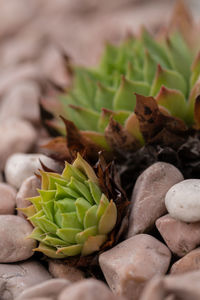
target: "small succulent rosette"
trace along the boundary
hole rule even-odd
[[[86,256],[98,251],[108,238],[108,234],[113,230],[117,220],[117,209],[113,200],[109,200],[101,190],[98,179],[92,167],[78,154],[73,164],[66,163],[65,167],[61,175],[56,173],[47,172],[41,171],[42,182],[41,187],[38,191],[40,195],[28,199],[33,204],[22,210],[32,224],[35,228],[29,237],[34,239],[40,242],[38,247],[33,251],[39,251],[52,258],[62,258],[79,255]]]

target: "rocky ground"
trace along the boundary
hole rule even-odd
[[[32,239],[25,239],[33,229],[17,208],[27,207],[30,203],[25,199],[37,195],[36,188],[40,188],[40,183],[35,174],[40,166],[40,160],[48,167],[59,172],[63,168],[60,164],[47,157],[41,145],[50,139],[48,134],[42,127],[40,119],[39,101],[51,82],[64,87],[68,84],[68,78],[65,72],[63,54],[69,55],[75,62],[83,64],[94,64],[102,51],[103,43],[107,39],[117,42],[129,31],[137,32],[140,25],[144,24],[154,31],[158,29],[161,23],[165,23],[172,9],[172,1],[155,1],[121,0],[113,1],[67,0],[37,0],[29,1],[29,6],[25,0],[1,1],[0,21],[0,168],[0,300],[54,300],[97,299],[163,300],[188,299],[192,300],[200,299],[199,281],[200,277],[200,225],[198,197],[200,181],[183,181],[183,175],[172,165],[165,163],[156,163],[143,172],[137,180],[132,196],[133,205],[131,210],[129,230],[125,241],[100,255],[99,264],[108,285],[94,279],[85,279],[84,272],[53,260],[46,262],[39,260],[40,256],[34,255],[32,250],[37,245]],[[198,2],[190,1],[197,16],[199,9]],[[187,192],[190,196],[190,203],[188,204]]]

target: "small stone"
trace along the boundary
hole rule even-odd
[[[165,296],[164,283],[163,277],[159,276],[154,276],[145,287],[140,298],[140,300],[166,300]]]
[[[73,284],[63,290],[58,298],[58,300],[64,300],[68,299],[73,300],[102,300],[117,300],[117,299],[103,282],[93,279],[86,279],[79,282]]]
[[[0,123],[0,139],[1,143],[0,152],[0,171],[4,169],[6,161],[7,161],[8,157],[14,153],[19,152],[26,152],[30,150],[34,143],[36,139],[37,135],[35,129],[27,121],[16,119],[9,119]]]
[[[51,259],[50,261],[49,259],[49,271],[52,276],[56,278],[64,278],[72,282],[76,282],[81,280],[85,277],[83,272],[75,267],[69,266],[65,263],[59,262]]]
[[[136,234],[145,232],[153,226],[156,220],[167,212],[164,201],[167,192],[174,184],[183,180],[183,176],[177,168],[170,164],[162,162],[157,162],[145,170],[138,178],[135,185],[133,192],[131,201],[132,203],[132,209],[131,209],[128,234],[128,237],[134,236]]]
[[[200,287],[199,283],[200,279],[200,271],[195,271],[193,272],[189,272],[185,274],[172,275],[155,277],[151,280],[149,282],[146,286],[141,296],[140,300],[196,300],[200,300]]]
[[[196,248],[198,249],[193,250],[173,264],[170,271],[171,274],[180,274],[193,271],[200,270],[200,248]]]
[[[27,288],[35,285],[50,279],[51,277],[47,271],[39,262],[33,261],[27,261],[22,263],[16,264],[0,264],[0,294],[1,300],[14,300]]]
[[[0,255],[0,263],[16,262],[30,258],[33,254],[32,249],[36,247],[36,240],[25,238],[30,235],[33,229],[30,223],[23,218],[13,215],[0,215],[0,250],[1,248]]]
[[[0,117],[0,121],[3,121],[9,118],[15,118],[24,119],[35,124],[38,124],[40,119],[39,104],[40,89],[38,85],[34,81],[30,81],[26,80],[26,81],[21,82],[14,86],[6,95],[3,99],[1,104]]]
[[[35,176],[31,176],[24,180],[17,194],[16,198],[16,202],[17,208],[23,208],[27,207],[31,205],[31,202],[25,199],[36,196],[38,195],[37,188],[40,188],[41,186],[41,181],[34,175]],[[18,215],[20,216],[24,216],[24,215],[19,209],[18,211]]]
[[[40,161],[46,166],[51,169],[57,171],[59,167],[59,164],[57,163],[52,159],[42,154],[30,154],[16,153],[9,157],[9,158],[6,163],[5,170],[5,174],[7,182],[14,186],[14,187],[19,188],[24,180],[28,177],[29,177],[35,174],[33,173],[38,173],[38,169],[42,169],[42,167]]]
[[[37,297],[44,297],[52,299],[56,299],[63,289],[65,289],[70,283],[70,281],[63,279],[51,279],[46,281],[29,288],[22,292],[22,294],[15,300],[26,300],[30,299],[31,300]]]
[[[15,202],[16,196],[16,192],[14,188],[5,183],[0,183],[0,215],[10,215],[14,214],[15,210],[16,200]]]
[[[65,62],[64,57],[63,57],[61,52],[53,46],[49,45],[45,51],[43,53],[39,61],[40,66],[44,76],[46,78],[53,82],[59,86],[63,86],[64,87],[69,83],[69,79],[67,77],[67,73],[65,67]]]
[[[169,215],[165,215],[157,220],[156,222],[156,226],[166,243],[172,252],[181,257],[183,256],[195,248],[200,244],[200,222],[194,223],[185,223],[177,220],[173,218]]]
[[[172,275],[166,276],[164,279],[164,285],[166,293],[167,294],[171,294],[175,296],[174,300],[178,299],[183,300],[199,300],[200,298],[200,283],[199,285],[200,279],[200,271],[196,271],[192,272],[189,272],[184,274]]]
[[[144,234],[139,234],[126,240],[109,250],[99,255],[99,261],[100,265],[108,284],[113,292],[114,292],[119,296],[123,296],[130,300],[134,300],[138,299],[147,281],[156,275],[165,274],[168,269],[171,257],[171,254],[168,248],[163,244],[150,235]]]
[[[196,222],[200,221],[200,180],[198,179],[188,179],[176,184],[172,187],[170,189],[167,193],[165,199],[165,204],[170,216],[178,220],[185,222]]]
[[[0,95],[4,95],[8,90],[9,92],[11,88],[18,83],[24,80],[30,79],[33,80],[41,80],[41,73],[38,66],[34,64],[26,63],[15,66],[11,66],[0,71]]]
[[[53,298],[49,297],[33,297],[35,298],[27,299],[26,297],[26,300],[55,300]]]
[[[26,300],[55,300],[53,298],[49,297],[33,297],[35,298],[27,299],[26,297]]]

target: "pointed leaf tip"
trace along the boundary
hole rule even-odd
[[[86,160],[84,160],[80,154],[81,153],[77,153],[77,157],[73,164],[73,166],[80,170],[84,174],[86,175],[89,180],[90,178],[90,180],[98,185],[99,182],[97,177],[92,167],[88,164]]]

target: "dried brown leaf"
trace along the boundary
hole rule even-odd
[[[126,151],[133,150],[133,151],[139,148],[140,145],[138,141],[123,127],[116,121],[111,117],[108,125],[106,128],[105,132],[105,136],[108,143],[115,153],[116,152]]]
[[[166,128],[163,128],[159,133],[152,138],[151,139],[150,143],[156,145],[161,145],[164,147],[173,147],[173,149],[177,149],[181,145],[184,143],[185,139],[185,138],[181,136],[174,133],[172,132],[174,131],[170,131]]]
[[[53,158],[59,161],[63,161],[62,162],[66,161],[71,162],[72,160],[71,156],[66,145],[66,138],[64,137],[56,137],[46,144],[41,147],[44,148],[48,150],[48,154]]]
[[[72,159],[76,159],[77,153],[79,153],[86,159],[90,161],[88,162],[96,162],[98,158],[98,152],[102,150],[103,149],[99,146],[91,142],[91,141],[81,134],[81,131],[77,128],[73,122],[61,117],[65,125],[66,129],[66,144],[69,152]]]
[[[175,117],[162,113],[156,101],[153,97],[147,97],[136,94],[136,103],[135,112],[139,121],[141,131],[147,143],[157,143],[161,145],[169,146],[169,145],[175,148],[180,145],[181,141],[184,141],[184,136],[187,131],[187,127],[183,121]]]
[[[160,113],[158,105],[156,101],[153,97],[147,97],[137,94],[136,95],[136,100],[135,113],[137,117],[140,124],[140,129],[144,137],[147,142],[162,129],[163,122],[162,121],[161,113]]]

